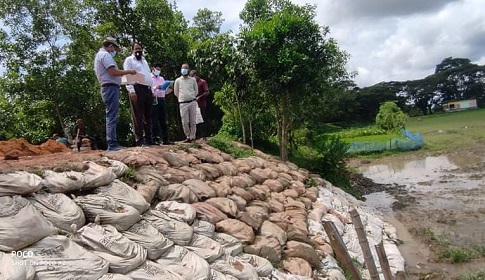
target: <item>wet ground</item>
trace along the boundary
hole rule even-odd
[[[411,158],[401,157],[393,157],[360,164],[358,168],[363,175],[378,183],[387,185],[387,190],[366,195],[366,204],[379,209],[383,214],[385,220],[393,224],[398,230],[398,236],[402,243],[400,247],[401,252],[406,260],[407,266],[408,279],[459,279],[485,269],[485,258],[480,258],[458,264],[451,263],[449,259],[439,257],[436,248],[446,240],[447,248],[469,248],[475,246],[485,246],[485,158],[482,152],[471,152],[466,154],[454,154],[434,156],[419,156]],[[435,240],[434,244],[430,244],[429,240],[431,235]]]

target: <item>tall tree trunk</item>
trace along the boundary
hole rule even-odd
[[[282,134],[282,116],[280,103],[276,98],[274,101],[274,107],[276,115],[277,127],[277,134],[279,146],[280,154],[281,156],[281,152]]]
[[[242,115],[241,108],[237,92],[236,91],[235,95],[237,107],[239,117],[240,121],[240,123],[242,131],[242,139],[244,144],[246,144],[246,135],[243,118]]]
[[[289,121],[288,102],[288,90],[283,93],[281,112],[282,117],[281,126],[281,132],[280,153],[280,157],[282,161],[287,161],[288,159],[288,135]]]

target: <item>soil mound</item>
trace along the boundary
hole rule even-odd
[[[0,156],[3,157],[8,153],[15,150],[19,157],[26,156],[31,156],[46,155],[56,153],[68,152],[71,150],[64,145],[54,140],[50,139],[46,142],[39,145],[35,145],[28,143],[25,139],[21,138],[16,138],[6,141],[0,141]]]

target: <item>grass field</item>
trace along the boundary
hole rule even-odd
[[[421,150],[430,152],[437,151],[448,152],[469,147],[473,147],[485,145],[485,109],[472,110],[455,112],[449,112],[417,117],[413,117],[408,120],[406,124],[406,129],[415,133],[421,133],[426,144]],[[341,139],[347,143],[354,142],[386,142],[394,138],[403,138],[403,135],[392,135],[385,134],[381,135],[373,135]]]

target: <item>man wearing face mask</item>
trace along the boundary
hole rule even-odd
[[[153,104],[152,91],[152,80],[149,66],[143,55],[143,47],[141,43],[135,42],[132,46],[132,55],[126,58],[123,65],[124,69],[135,69],[138,73],[142,73],[144,76],[144,80],[132,85],[126,85],[127,90],[129,93],[130,104],[132,121],[134,129],[135,139],[135,146],[142,146],[153,145],[151,133],[152,109]]]
[[[125,147],[120,146],[117,140],[117,134],[116,129],[118,121],[119,101],[120,88],[121,80],[121,76],[129,74],[136,75],[136,71],[131,68],[125,68],[125,70],[119,70],[114,59],[115,54],[120,51],[120,46],[116,39],[108,36],[103,42],[103,46],[98,52],[95,57],[94,64],[94,70],[97,78],[101,86],[101,93],[102,99],[105,105],[106,113],[106,136],[108,147],[107,151],[117,151]]]
[[[196,134],[196,116],[197,108],[196,97],[198,93],[198,89],[197,84],[195,78],[189,76],[189,64],[183,64],[181,68],[181,76],[175,80],[174,89],[174,94],[178,99],[180,112],[182,123],[183,128],[186,139],[184,142],[189,143],[195,140]]]
[[[152,116],[152,142],[158,145],[159,144],[159,137],[161,134],[162,144],[164,145],[168,145],[173,144],[168,141],[168,131],[166,119],[166,106],[165,99],[166,95],[170,93],[172,90],[166,87],[170,84],[170,81],[165,81],[161,74],[161,63],[154,63],[152,67],[152,91],[154,98]]]

